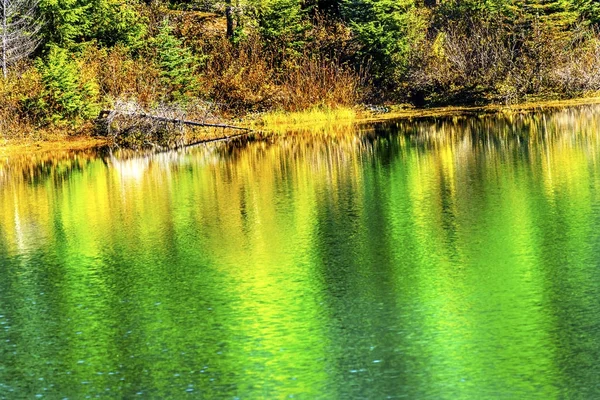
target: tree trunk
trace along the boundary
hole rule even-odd
[[[3,76],[6,80],[7,74],[7,33],[8,35],[7,28],[7,0],[2,0],[2,28],[1,32],[2,38],[2,70]]]
[[[234,29],[233,10],[231,4],[231,0],[226,0],[226,22],[227,30],[226,35],[229,40],[233,40],[234,36]]]

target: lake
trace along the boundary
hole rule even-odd
[[[0,160],[0,399],[61,398],[356,399],[599,398],[600,390],[600,107],[588,107],[515,115],[484,115],[394,122],[205,145],[174,152],[147,154],[102,150],[36,155]]]

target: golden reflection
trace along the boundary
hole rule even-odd
[[[218,369],[219,384],[247,397],[280,397],[290,394],[343,397],[353,388],[332,382],[376,370],[379,364],[414,371],[406,379],[412,398],[441,395],[470,399],[504,393],[514,396],[555,396],[554,383],[571,379],[572,371],[560,363],[572,349],[556,346],[557,336],[569,343],[574,340],[562,329],[563,285],[584,286],[594,278],[587,266],[593,264],[594,211],[600,201],[598,160],[600,117],[595,108],[585,107],[559,112],[395,122],[316,134],[303,132],[200,146],[175,152],[142,155],[116,151],[38,155],[0,162],[0,256],[15,262],[20,273],[10,277],[14,306],[23,320],[32,306],[21,299],[39,294],[19,274],[41,285],[40,260],[51,264],[57,281],[58,308],[72,310],[65,330],[98,330],[98,344],[91,354],[84,337],[74,340],[67,363],[93,356],[99,363],[118,369],[111,357],[140,347],[153,361],[152,379],[157,395],[170,397],[170,384],[184,364],[194,371]],[[593,307],[591,298],[573,299],[571,306],[579,310]],[[194,383],[213,396],[221,395],[207,379]],[[379,387],[373,386],[365,397],[379,398]],[[42,330],[42,319],[30,321],[31,329]],[[386,346],[400,351],[376,353]],[[403,373],[392,370],[390,381]],[[121,386],[121,396],[132,395]]]

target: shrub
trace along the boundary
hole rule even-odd
[[[118,43],[132,47],[138,47],[142,45],[146,30],[144,21],[136,9],[137,2],[133,0],[129,1],[109,0],[39,0],[39,6],[41,13],[44,17],[45,23],[42,33],[43,40],[45,44],[72,48],[82,43],[94,41],[102,46],[112,46]]]
[[[389,90],[393,90],[402,80],[408,68],[410,59],[414,49],[418,48],[421,41],[425,39],[428,17],[426,10],[417,8],[414,0],[347,0],[344,4],[344,14],[361,46],[358,54],[361,58],[360,62],[369,62],[370,70],[377,82]]]
[[[185,97],[187,97],[197,89],[198,83],[195,73],[197,64],[200,60],[192,54],[190,50],[184,47],[181,40],[174,36],[169,22],[166,18],[160,27],[158,36],[154,40],[157,52],[157,61],[160,72],[160,80],[168,100],[181,100]]]
[[[37,96],[25,99],[27,109],[45,122],[56,122],[68,119],[74,121],[91,118],[98,113],[98,87],[94,79],[84,77],[81,72],[81,66],[66,50],[53,46],[48,53],[45,60],[39,59],[36,63],[36,67],[39,72],[43,86],[42,92]]]
[[[98,82],[102,95],[110,100],[121,99],[134,99],[144,106],[148,106],[159,101],[161,96],[160,72],[154,62],[147,62],[148,57],[144,58],[145,54],[138,56],[133,56],[126,47],[118,45],[110,49],[97,50],[89,56],[97,59],[98,69]]]
[[[290,111],[299,111],[309,109],[315,106],[323,106],[330,108],[341,106],[353,106],[360,100],[363,80],[349,68],[336,60],[330,60],[325,58],[305,56],[299,63],[287,67],[282,79],[282,95],[281,104],[284,109]]]

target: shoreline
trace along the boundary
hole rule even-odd
[[[251,120],[249,125],[257,131],[276,134],[284,134],[289,131],[326,129],[334,125],[351,125],[374,123],[399,120],[459,116],[477,114],[495,114],[518,113],[541,111],[588,105],[600,104],[600,97],[586,97],[566,100],[534,101],[507,106],[498,104],[482,106],[451,106],[424,108],[418,108],[402,105],[389,106],[390,112],[380,113],[344,108],[325,111],[309,110],[295,113],[275,112],[267,113]],[[54,135],[48,140],[0,138],[0,158],[6,158],[29,154],[35,154],[53,151],[71,151],[86,150],[100,147],[109,143],[106,138],[83,134],[72,136],[58,136]],[[218,138],[214,139],[225,139],[226,137]]]
[[[477,114],[507,114],[535,112],[588,105],[595,105],[600,104],[600,97],[585,97],[565,100],[544,100],[527,102],[511,105],[493,104],[482,106],[454,106],[436,107],[420,109],[412,109],[393,111],[387,114],[383,114],[381,118],[375,116],[359,122],[380,122],[389,120],[400,119],[425,118],[446,117]]]
[[[23,155],[39,154],[54,151],[72,151],[87,150],[100,147],[107,144],[106,139],[83,135],[56,137],[46,140],[24,139],[0,139],[0,158],[6,158]]]

